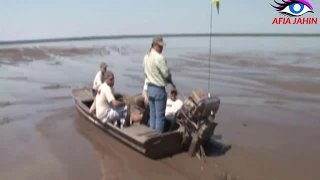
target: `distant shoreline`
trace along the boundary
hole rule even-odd
[[[120,35],[98,36],[77,37],[61,38],[44,39],[24,40],[4,41],[0,41],[0,45],[12,45],[23,44],[44,43],[62,42],[73,41],[79,41],[100,40],[106,40],[111,39],[109,40],[118,39],[135,39],[150,38],[154,35],[152,34],[149,34],[145,35]],[[320,33],[214,33],[212,34],[211,35],[213,37],[320,37]],[[210,33],[184,33],[182,34],[162,34],[163,37],[209,37]]]

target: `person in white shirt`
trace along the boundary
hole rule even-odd
[[[166,119],[172,121],[174,120],[175,113],[182,107],[183,103],[180,99],[177,98],[178,92],[177,94],[177,90],[173,89],[170,92],[169,98],[167,99],[165,115]]]
[[[142,116],[141,114],[129,116],[130,113],[128,113],[128,107],[125,102],[121,99],[116,99],[114,95],[114,75],[112,71],[106,71],[104,76],[105,82],[101,84],[99,88],[98,89],[95,102],[96,110],[96,114],[97,118],[101,120],[103,123],[110,122],[116,122],[117,120],[121,120],[122,125],[126,122],[130,121],[135,122],[141,120]]]
[[[98,72],[97,72],[95,77],[94,80],[92,90],[92,96],[94,97],[94,101],[90,108],[89,112],[92,113],[93,113],[96,108],[95,107],[95,99],[97,92],[97,91],[99,87],[104,81],[103,77],[104,77],[105,72],[107,71],[107,67],[108,67],[106,63],[105,62],[101,62],[100,64],[100,68]]]
[[[107,71],[107,67],[108,67],[106,63],[105,62],[101,62],[100,64],[100,68],[98,72],[97,72],[95,77],[94,80],[93,84],[92,91],[94,98],[96,95],[96,93],[99,87],[104,81],[103,77],[106,71]]]
[[[114,83],[114,76],[113,72],[107,70],[104,77],[106,81],[99,86],[96,97],[96,114],[97,118],[101,120],[104,124],[105,123],[109,121],[114,121],[116,120],[125,118],[127,114],[127,106],[123,100],[116,100],[114,96],[114,87],[113,89]]]

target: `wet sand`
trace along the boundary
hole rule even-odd
[[[320,65],[316,58],[320,56],[314,51],[306,53],[299,53],[294,48],[281,53],[272,48],[273,43],[269,44],[269,40],[251,40],[265,45],[263,50],[256,49],[226,52],[218,47],[213,55],[211,75],[211,93],[220,97],[222,103],[216,118],[218,125],[213,139],[223,144],[231,144],[232,148],[223,154],[216,149],[211,149],[206,162],[190,157],[184,153],[158,160],[151,160],[136,152],[113,138],[85,120],[75,109],[71,97],[71,88],[90,86],[101,60],[106,61],[111,69],[116,73],[116,88],[120,91],[125,90],[129,93],[140,93],[143,86],[143,74],[141,70],[141,60],[145,51],[150,47],[148,43],[110,42],[91,42],[91,44],[58,44],[53,47],[40,44],[39,52],[30,47],[7,47],[0,50],[0,88],[2,95],[0,99],[0,171],[1,179],[78,179],[192,179],[243,179],[248,180],[291,179],[320,179],[318,168],[320,164],[320,146],[317,142],[320,137],[320,88],[319,79]],[[175,44],[176,40],[169,40],[170,46],[164,52],[167,58],[177,85],[184,93],[189,93],[192,89],[207,88],[208,66],[204,48],[198,46],[181,48],[181,44]],[[196,41],[205,41],[207,40],[191,39],[184,44],[192,44]],[[238,40],[233,40],[237,46],[245,48]],[[23,56],[16,57],[16,51],[24,52]],[[292,40],[301,45],[302,40]],[[255,52],[249,55],[248,50]],[[28,59],[37,59],[29,62]],[[103,51],[109,53],[97,53]]]
[[[5,60],[7,61],[1,63],[10,64],[12,64],[24,62],[28,62],[36,60],[50,59],[58,56],[69,57],[85,55],[98,54],[104,55],[109,54],[109,51],[102,47],[88,47],[84,48],[62,47],[52,47],[32,46],[34,47],[16,48],[10,48],[12,47],[5,48],[1,48],[0,50],[0,54],[1,60]]]
[[[68,86],[62,86],[58,84],[59,85],[53,85],[45,86],[41,87],[41,89],[48,90],[63,89],[64,88],[69,89],[72,87]]]

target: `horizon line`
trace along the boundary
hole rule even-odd
[[[45,43],[61,42],[72,41],[84,41],[95,40],[118,39],[134,39],[147,38],[151,38],[155,35],[161,35],[164,37],[210,37],[208,36],[217,37],[320,37],[320,33],[167,33],[163,34],[159,33],[160,34],[147,34],[125,35],[116,35],[94,36],[90,36],[74,37],[54,38],[38,39],[22,40],[18,40],[0,41],[0,45],[7,45],[22,44]]]

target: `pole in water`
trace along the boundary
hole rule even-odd
[[[210,86],[211,70],[211,53],[212,39],[211,41],[212,37],[212,18],[213,14],[212,16],[213,10],[213,3],[211,3],[210,19],[210,27],[209,42],[210,40],[209,45],[209,58],[208,62],[209,60],[208,64],[209,62],[208,71],[208,95],[210,98]]]

